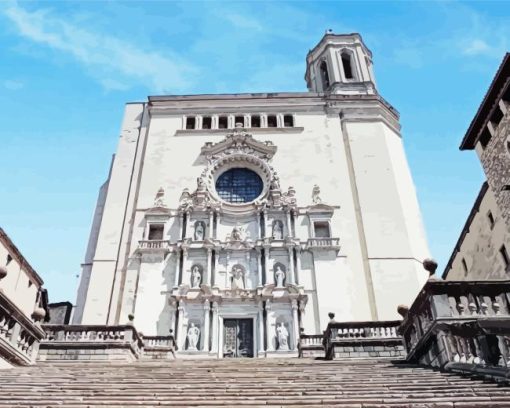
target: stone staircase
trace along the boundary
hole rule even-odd
[[[373,360],[324,361],[307,359],[237,359],[233,360],[204,360],[142,361],[131,363],[84,362],[40,363],[35,366],[16,368],[0,371],[0,407],[143,407],[166,406],[178,407],[249,406],[279,407],[296,406],[334,406],[358,408],[393,407],[407,408],[486,407],[510,407],[510,388],[495,383],[406,364],[401,361]]]

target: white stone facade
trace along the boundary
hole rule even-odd
[[[169,96],[149,97],[148,102],[127,104],[117,152],[108,181],[100,196],[74,316],[75,323],[94,324],[126,323],[128,314],[133,314],[135,327],[146,335],[167,335],[171,328],[176,334],[179,351],[183,356],[223,356],[228,350],[229,330],[249,331],[250,342],[238,348],[252,356],[295,355],[300,326],[307,333],[321,333],[328,321],[328,312],[334,312],[338,321],[397,319],[397,304],[411,304],[427,277],[421,263],[429,254],[416,196],[400,136],[397,112],[376,93],[370,53],[358,35],[326,35],[309,54],[306,76],[310,92],[300,93]],[[231,169],[244,169],[260,179],[260,189],[252,199],[234,204],[219,194],[218,179]],[[321,82],[316,74],[319,61],[326,61],[330,82]],[[342,64],[342,54],[346,49],[351,57],[349,68]]]

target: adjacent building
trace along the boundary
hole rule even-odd
[[[134,316],[134,326],[145,335],[166,335],[173,330],[181,355],[218,357],[296,355],[300,327],[307,333],[322,333],[332,311],[341,322],[397,319],[397,304],[411,304],[428,277],[421,264],[429,252],[414,187],[402,143],[398,112],[378,93],[373,68],[372,55],[359,34],[339,35],[327,33],[307,55],[305,78],[309,92],[210,95],[150,96],[146,102],[126,104],[118,147],[109,176],[99,195],[73,319],[75,323],[108,325],[125,323]]]
[[[466,280],[509,279],[510,275],[510,54],[507,53],[463,139],[460,148],[462,150],[475,150],[480,160],[487,179],[481,189],[443,274],[443,278],[450,280]]]

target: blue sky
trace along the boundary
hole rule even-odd
[[[503,2],[260,2],[93,2],[21,2],[5,1],[0,3],[0,133],[2,161],[0,176],[0,223],[45,281],[52,301],[73,300],[98,189],[107,175],[111,156],[115,152],[124,102],[145,100],[146,95],[239,92],[304,91],[305,53],[318,42],[328,27],[337,33],[359,32],[373,53],[378,90],[401,114],[402,132],[432,252],[443,270],[484,178],[474,152],[460,152],[457,148],[505,52],[510,48],[510,8]]]

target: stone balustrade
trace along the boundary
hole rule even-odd
[[[42,360],[125,360],[130,361],[139,358],[143,349],[143,343],[141,338],[134,327],[130,325],[109,326],[99,325],[43,325],[46,335],[40,346],[39,359]]]
[[[143,351],[143,359],[167,359],[172,357],[170,351],[173,345],[175,346],[172,341],[172,337],[168,336],[144,336],[143,339],[144,348]]]
[[[377,321],[355,322],[336,322],[332,320],[328,325],[324,333],[323,343],[327,359],[355,357],[355,358],[372,357],[392,357],[392,358],[404,356],[404,349],[401,336],[396,332],[401,321]],[[335,317],[331,313],[330,316]]]
[[[44,333],[39,324],[30,319],[11,301],[6,296],[1,290],[0,293],[0,357],[8,362],[18,365],[26,365],[34,363],[37,355],[40,340],[44,337]]]
[[[155,251],[169,251],[170,249],[170,242],[167,240],[141,240],[138,244],[138,250],[144,252],[144,251],[148,252]]]
[[[330,249],[339,250],[340,247],[339,238],[309,238],[307,241],[306,245],[306,249]]]
[[[319,334],[307,335],[302,333],[300,334],[299,349],[299,357],[324,357],[323,335]]]
[[[498,367],[508,367],[510,363],[510,344],[509,340],[510,330],[510,281],[431,281],[427,282],[408,312],[399,330],[403,336],[407,352],[407,360],[436,367],[456,367],[459,371],[463,366]]]

